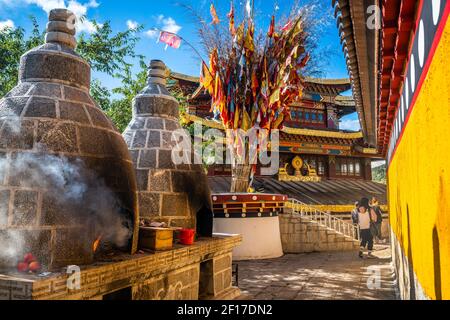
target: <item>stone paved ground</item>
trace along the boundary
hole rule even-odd
[[[277,259],[238,262],[239,266],[239,284],[242,294],[238,299],[277,300],[354,300],[389,300],[396,299],[394,271],[391,264],[390,247],[386,245],[378,245],[374,253],[375,259],[360,259],[355,252],[336,252],[301,254],[289,254]],[[369,289],[367,283],[369,278],[374,279],[379,279],[379,286],[374,285]],[[377,274],[381,277],[370,277]]]

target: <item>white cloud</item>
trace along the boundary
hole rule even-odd
[[[346,130],[357,131],[361,130],[360,124],[359,120],[345,120],[340,122],[339,127],[342,130]]]
[[[96,29],[92,21],[86,18],[87,13],[90,8],[97,8],[100,4],[95,0],[84,1],[83,4],[81,1],[73,0],[9,0],[0,0],[0,4],[9,5],[9,6],[21,4],[35,5],[39,7],[43,10],[48,14],[52,9],[59,8],[66,8],[74,13],[78,17],[77,30],[79,32],[85,32],[92,33],[96,31]],[[82,19],[80,18],[85,17]]]
[[[166,17],[163,15],[158,15],[155,19],[155,21],[159,29],[169,32],[177,34],[182,28],[181,26],[177,24],[175,20],[171,17]],[[151,38],[155,38],[158,36],[159,32],[155,30],[150,29],[144,33],[149,37]]]
[[[138,22],[132,20],[128,20],[127,23],[127,25],[128,29],[132,30],[136,30],[137,29],[139,25]]]
[[[166,31],[171,32],[176,34],[177,33],[181,30],[182,27],[178,25],[174,19],[170,17],[167,18],[162,20],[163,26],[163,30]]]
[[[159,32],[155,30],[149,30],[145,32],[145,35],[150,38],[156,38],[158,36]]]
[[[157,24],[161,24],[163,21],[164,17],[165,16],[161,14],[157,16],[156,21]]]
[[[0,31],[2,31],[6,29],[6,28],[13,29],[15,28],[15,25],[13,21],[9,19],[5,21],[0,21]]]

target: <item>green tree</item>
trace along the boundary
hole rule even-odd
[[[122,133],[132,118],[132,99],[146,86],[148,68],[142,55],[135,54],[135,47],[140,39],[138,35],[143,29],[142,25],[135,29],[114,34],[109,22],[100,25],[93,21],[96,31],[90,35],[81,34],[78,38],[78,44],[76,50],[91,66],[94,71],[102,72],[110,76],[121,80],[121,86],[112,90],[112,94],[97,78],[92,80],[90,93],[100,107],[111,119]],[[35,18],[31,17],[33,28],[28,39],[23,28],[10,29],[0,32],[0,98],[8,92],[17,84],[20,57],[29,50],[44,43],[45,32],[41,32]],[[181,93],[173,93],[180,103],[182,113],[187,104],[187,99]],[[139,71],[134,75],[134,65],[128,61],[139,61]]]
[[[140,38],[138,34],[143,30],[143,26],[114,34],[109,21],[99,26],[94,20],[96,31],[88,36],[82,33],[79,37],[76,52],[89,62],[93,70],[105,73],[113,77],[120,77],[131,69],[132,65],[129,61],[136,58],[143,59],[141,55],[135,54],[135,47]],[[0,98],[8,92],[17,84],[18,78],[18,72],[20,57],[29,50],[44,43],[44,38],[45,32],[41,32],[38,24],[35,18],[31,17],[33,28],[29,36],[27,37],[23,28],[19,27],[15,29],[6,29],[0,32]],[[110,101],[110,95],[97,79],[92,80],[92,94],[94,98],[103,109],[108,109],[108,104]]]
[[[24,53],[37,46],[43,43],[44,33],[40,32],[39,25],[34,17],[30,17],[33,27],[29,37],[25,39],[25,30],[21,28],[12,29],[8,28],[0,32],[0,97],[2,97],[16,85],[18,80],[18,73],[20,58]]]
[[[140,71],[135,75],[133,75],[131,64],[127,66],[122,74],[117,76],[121,79],[122,84],[121,86],[112,90],[112,92],[120,97],[109,101],[111,102],[105,107],[102,106],[103,109],[112,120],[120,131],[123,132],[130,121],[132,116],[132,102],[134,97],[146,86],[147,80],[147,73],[148,69],[142,56],[139,63]]]
[[[381,183],[386,184],[386,164],[382,165],[372,169],[372,171],[373,181]]]

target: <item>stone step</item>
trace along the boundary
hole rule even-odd
[[[318,222],[310,219],[306,217],[300,217],[301,220],[307,223],[307,230],[310,230],[310,228],[313,230],[325,230],[327,233],[327,235],[336,235],[340,239],[343,241],[355,242],[355,243],[360,241],[344,234],[339,232],[339,231],[322,225]]]

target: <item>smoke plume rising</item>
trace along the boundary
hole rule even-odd
[[[50,219],[52,225],[77,226],[77,229],[86,230],[77,236],[85,238],[87,246],[91,243],[90,231],[93,230],[95,237],[102,236],[102,241],[119,247],[126,246],[132,234],[131,219],[124,213],[119,199],[94,170],[89,169],[81,159],[48,154],[44,145],[40,145],[36,148],[39,152],[25,152],[11,153],[0,158],[0,193],[3,185],[13,186],[21,190],[35,190],[39,192],[39,197],[43,197],[57,209],[55,217],[43,217],[39,217],[40,221],[28,221],[27,211],[16,207],[14,213],[14,220],[8,213],[8,209],[11,204],[9,199],[0,196],[0,260],[9,261],[20,258],[26,247],[30,246],[20,230],[22,226],[46,226]],[[67,251],[72,247],[67,243]]]

